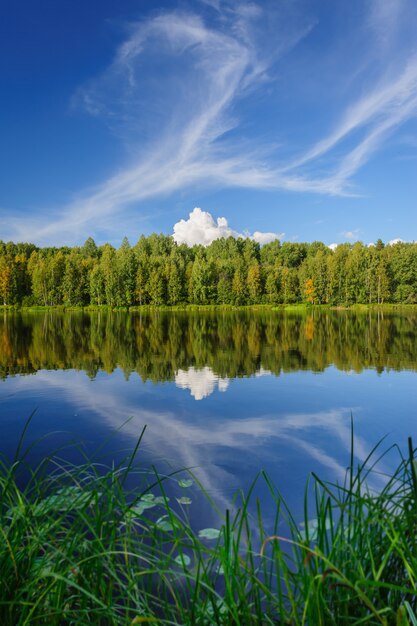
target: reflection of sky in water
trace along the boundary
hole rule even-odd
[[[219,379],[209,367],[178,371],[175,382],[145,383],[135,374],[127,382],[119,369],[110,375],[100,372],[92,382],[82,371],[40,371],[36,375],[9,378],[0,384],[0,408],[2,435],[0,446],[3,451],[13,449],[27,417],[37,407],[37,412],[29,431],[28,439],[35,439],[52,430],[66,431],[40,443],[37,448],[39,456],[72,435],[85,441],[88,450],[93,450],[113,433],[111,451],[132,449],[145,424],[147,428],[139,459],[139,463],[162,465],[175,469],[182,467],[192,468],[207,490],[223,508],[229,505],[233,492],[240,487],[247,489],[259,470],[265,469],[282,492],[296,507],[300,506],[307,474],[312,470],[327,479],[343,481],[350,451],[350,413],[354,416],[356,436],[356,458],[362,461],[379,438],[388,433],[388,442],[405,444],[408,434],[417,439],[415,420],[417,393],[414,372],[391,372],[378,375],[372,370],[349,376],[331,367],[321,374],[302,372],[274,376],[263,370],[251,378]],[[389,459],[383,462],[381,469],[389,470]]]
[[[206,367],[199,369],[192,367],[188,368],[187,370],[179,369],[175,376],[175,382],[176,386],[182,389],[189,389],[191,394],[195,400],[201,400],[212,394],[216,388],[222,392],[227,390],[229,385],[229,379],[220,377],[215,374],[211,368],[206,366]]]
[[[229,387],[230,379],[220,377],[213,372],[212,368],[207,366],[199,369],[191,367],[186,370],[180,368],[175,375],[175,383],[178,388],[183,389],[188,389],[195,400],[201,400],[209,396],[217,389],[221,392],[225,392]],[[256,377],[273,375],[271,372],[261,367],[254,376]]]

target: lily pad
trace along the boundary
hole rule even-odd
[[[177,502],[180,504],[186,505],[190,505],[192,502],[191,498],[184,496],[183,497],[177,498]]]
[[[165,497],[161,496],[156,496],[158,497],[155,497],[154,501],[156,504],[163,505],[167,502],[169,502],[170,498],[166,496]]]
[[[173,531],[173,526],[168,516],[166,515],[165,515],[161,517],[156,521],[156,526],[161,530],[168,532]]]
[[[135,506],[130,509],[130,514],[133,515],[139,516],[143,515],[143,514],[145,510],[154,508],[157,504],[154,502],[139,501],[139,503]]]
[[[155,507],[159,505],[164,505],[166,501],[169,501],[169,498],[164,498],[163,496],[159,496],[155,497],[153,494],[149,493],[141,497],[137,504],[130,509],[130,514],[133,515],[139,516],[143,515],[144,511]]]
[[[45,515],[55,511],[64,512],[84,507],[89,504],[93,497],[91,493],[87,491],[83,492],[80,488],[74,487],[66,487],[61,489],[55,494],[48,496],[42,500],[33,507],[33,515]]]
[[[188,555],[184,554],[183,555],[179,555],[173,560],[179,565],[183,565],[183,564],[187,567],[190,565],[191,561],[190,557]]]
[[[213,540],[218,538],[220,534],[220,530],[213,528],[206,528],[201,530],[200,530],[198,534],[199,538],[210,539],[208,540]]]
[[[153,493],[147,493],[142,496],[141,495],[140,501],[149,502],[151,502],[155,500],[155,497]]]
[[[177,481],[179,486],[184,488],[188,488],[192,486],[194,481],[191,479],[181,479]]]

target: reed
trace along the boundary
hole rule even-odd
[[[172,480],[187,488],[187,494],[199,489],[215,509],[215,505],[192,472],[160,476],[156,470],[144,473],[134,459],[140,443],[122,465],[108,468],[91,461],[75,466],[60,460],[59,455],[50,456],[34,469],[29,467],[21,443],[13,462],[3,460],[0,466],[0,619],[1,626],[46,625],[133,625],[137,624],[249,626],[253,625],[379,625],[416,626],[417,599],[417,466],[411,441],[405,457],[397,447],[398,467],[378,493],[370,491],[370,477],[379,469],[381,443],[374,448],[364,463],[355,466],[352,436],[352,452],[344,484],[329,484],[313,474],[306,485],[303,520],[295,519],[271,479],[261,471],[247,494],[237,493],[229,511],[217,511],[217,528],[197,530],[190,525],[187,513],[190,497],[172,498]],[[274,522],[267,527],[263,513],[266,503],[257,499],[256,491],[265,482],[275,513]],[[133,493],[126,488],[127,478],[136,485]]]

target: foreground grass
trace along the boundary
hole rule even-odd
[[[369,478],[377,469],[378,445],[364,464],[355,468],[352,454],[344,485],[326,484],[313,474],[306,489],[304,521],[294,519],[277,490],[266,475],[261,472],[249,493],[237,495],[233,507],[223,515],[218,510],[218,527],[196,531],[188,524],[187,511],[194,488],[202,491],[211,506],[215,506],[191,473],[161,478],[157,473],[143,475],[133,464],[136,450],[123,466],[107,469],[92,463],[73,467],[49,457],[34,470],[27,469],[24,455],[19,449],[13,464],[3,462],[0,468],[0,620],[2,626],[83,624],[118,625],[152,624],[211,625],[328,625],[379,624],[402,626],[417,624],[414,612],[417,606],[417,481],[411,441],[407,459],[398,452],[398,468],[377,495],[369,491]],[[255,498],[258,481],[265,482],[276,516],[271,528],[264,525],[261,505]],[[132,494],[125,488],[133,473],[138,486]],[[19,487],[22,471],[31,473],[24,489]],[[186,494],[176,500],[171,493],[174,484]]]

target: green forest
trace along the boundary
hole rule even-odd
[[[118,249],[107,243],[98,247],[91,237],[80,247],[42,248],[26,243],[0,242],[0,302],[4,305],[39,306],[70,306],[107,305],[112,307],[141,305],[220,304],[233,305],[306,303],[311,304],[350,305],[354,304],[417,303],[417,243],[398,243],[386,246],[380,239],[371,247],[360,242],[340,244],[333,250],[321,242],[297,243],[275,241],[263,246],[249,239],[216,239],[209,247],[177,245],[171,236],[153,234],[147,237],[143,236],[132,247],[126,237]]]

